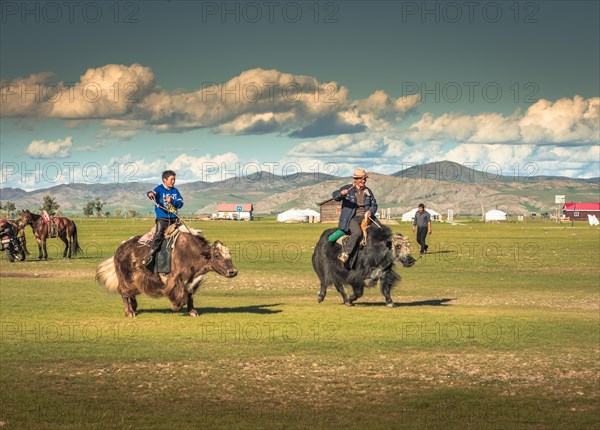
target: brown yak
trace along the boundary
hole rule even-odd
[[[142,293],[155,298],[165,296],[172,302],[172,311],[179,311],[187,302],[187,314],[194,317],[198,315],[193,303],[193,296],[200,285],[204,275],[210,271],[214,271],[225,277],[231,278],[237,276],[237,270],[233,265],[229,250],[221,241],[216,241],[211,245],[206,239],[195,232],[181,226],[173,248],[171,259],[171,272],[167,274],[153,273],[140,263],[149,250],[149,245],[141,245],[138,241],[141,236],[136,236],[122,243],[118,248],[114,256],[105,260],[98,265],[96,273],[96,280],[110,292],[119,292],[123,300],[125,316],[130,317],[136,317],[137,304],[136,296]]]

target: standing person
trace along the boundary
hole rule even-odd
[[[162,184],[147,193],[148,198],[155,202],[156,229],[151,246],[151,252],[142,260],[142,264],[148,267],[152,264],[155,254],[160,248],[165,232],[169,225],[175,223],[177,219],[176,211],[183,206],[183,199],[179,191],[174,187],[176,178],[175,172],[171,170],[167,170],[162,173]]]
[[[432,232],[431,227],[431,218],[429,213],[425,211],[425,207],[423,203],[418,204],[418,211],[415,213],[415,217],[413,223],[413,234],[416,229],[416,238],[417,242],[420,246],[420,250],[419,254],[423,254],[427,252],[428,246],[426,243],[426,236]]]
[[[365,184],[368,176],[365,170],[361,168],[356,168],[353,175],[353,184],[344,186],[333,193],[333,199],[337,201],[342,201],[342,207],[338,227],[341,230],[350,235],[346,243],[344,252],[337,257],[344,265],[355,251],[359,240],[362,237],[361,224],[362,219],[374,218],[378,208],[374,194]]]

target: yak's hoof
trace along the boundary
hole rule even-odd
[[[198,316],[198,312],[194,309],[193,309],[189,311],[188,310],[188,315],[191,317],[196,317]]]
[[[390,308],[394,308],[395,306],[393,302],[388,302],[387,301],[386,306]]]
[[[137,312],[126,312],[125,315],[126,317],[133,318],[137,316]]]
[[[354,306],[353,302],[349,301],[345,301],[344,304],[345,305],[349,307],[350,307]]]
[[[324,296],[319,294],[318,296],[317,294],[317,302],[319,303],[323,302],[324,298],[325,298]]]

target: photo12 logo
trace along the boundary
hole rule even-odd
[[[313,85],[309,86],[304,86],[297,82],[289,82],[283,85],[278,82],[240,82],[238,81],[225,84],[219,84],[215,82],[202,82],[202,103],[215,101],[219,101],[223,103],[257,103],[261,101],[267,101],[273,103],[280,100],[289,103],[296,103],[301,102],[303,98],[307,98],[315,103],[322,103],[335,104],[341,102],[336,96],[339,90],[337,84],[333,83],[327,83],[320,86]]]
[[[532,104],[539,101],[538,95],[540,91],[539,85],[535,82],[530,81],[525,83],[513,82],[504,84],[492,81],[484,82],[473,81],[455,82],[424,82],[408,81],[402,83],[402,102],[406,103],[415,95],[419,95],[421,103],[431,102],[436,103],[492,103],[506,102]]]
[[[535,183],[539,180],[536,176],[540,171],[539,165],[533,162],[525,162],[523,163],[515,162],[507,166],[503,166],[496,162],[491,161],[486,163],[474,162],[465,162],[461,164],[450,162],[445,162],[430,164],[424,164],[405,162],[400,163],[400,173],[398,177],[404,180],[432,180],[438,182],[449,182],[473,184],[478,183],[485,183],[502,181],[509,182]]]
[[[135,24],[139,22],[140,7],[138,2],[128,1],[40,1],[4,1],[0,2],[1,21],[3,24],[8,23],[33,24],[88,23],[93,24],[107,22],[127,24]]]
[[[226,23],[244,23],[248,24],[263,23],[275,23],[280,22],[294,24],[302,21],[325,24],[335,24],[339,22],[340,6],[338,2],[304,1],[263,1],[259,2],[251,1],[209,1],[202,3],[201,19],[203,23],[215,22]]]
[[[138,182],[136,176],[140,167],[134,162],[129,162],[122,164],[116,162],[108,166],[102,166],[94,161],[82,164],[78,162],[61,162],[33,163],[1,162],[0,185],[16,180],[22,184],[34,183],[38,184],[42,183],[51,184],[80,182],[89,183],[115,183]]]
[[[339,325],[334,322],[315,322],[306,327],[297,322],[286,321],[286,322],[240,323],[223,323],[205,322],[199,326],[200,334],[200,338],[202,342],[218,342],[223,343],[230,342],[235,343],[246,342],[253,343],[257,342],[274,343],[297,343],[302,340],[327,343],[336,342],[336,336],[339,330]]]
[[[423,24],[440,23],[450,24],[465,23],[469,24],[482,23],[495,24],[501,22],[511,22],[517,24],[535,24],[540,22],[539,17],[540,7],[537,2],[511,1],[487,1],[483,2],[475,1],[401,1],[401,23],[419,22]]]
[[[491,322],[461,321],[449,322],[430,321],[426,322],[402,322],[399,329],[402,342],[417,343],[468,343],[495,344],[499,343],[510,344],[538,344],[540,333],[540,328],[537,324],[529,323],[507,322],[508,323]]]
[[[339,170],[339,166],[334,163],[322,163],[315,161],[307,168],[303,168],[299,163],[293,162],[282,163],[278,162],[265,161],[261,163],[256,162],[242,163],[237,162],[232,164],[223,162],[219,163],[213,162],[203,162],[200,167],[202,181],[207,182],[225,181],[231,179],[237,182],[255,183],[263,181],[273,183],[279,180],[285,181],[291,183],[296,183],[308,178],[311,182],[318,183],[322,181],[324,176],[337,174]]]
[[[9,343],[46,342],[50,343],[85,342],[126,342],[135,341],[139,327],[133,323],[111,323],[107,325],[89,322],[84,324],[77,322],[48,322],[44,323],[34,322],[20,322],[2,321],[0,324],[0,338],[3,343]]]
[[[38,103],[49,103],[53,104],[61,101],[71,103],[82,101],[88,103],[97,103],[103,100],[115,103],[136,103],[139,101],[136,97],[138,90],[137,84],[130,82],[123,83],[115,82],[110,85],[93,82],[87,82],[80,84],[73,82],[51,82],[27,84],[24,82],[2,81],[0,88],[1,99],[2,103],[13,102],[18,98],[18,102],[23,103],[33,102]]]

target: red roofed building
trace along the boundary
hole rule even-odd
[[[217,211],[216,218],[221,219],[242,220],[246,220],[248,221],[253,219],[253,207],[251,203],[217,203]]]
[[[600,202],[596,202],[588,203],[590,202],[578,203],[571,202],[565,204],[563,208],[563,213],[564,217],[573,220],[579,220],[588,221],[588,214],[593,215],[600,218]]]

